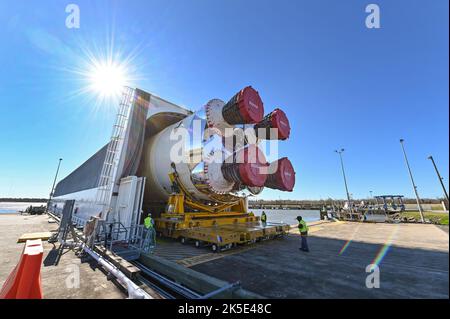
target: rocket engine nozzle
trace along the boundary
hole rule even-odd
[[[258,123],[254,126],[256,133],[259,138],[268,139],[274,139],[276,138],[270,135],[270,129],[276,129],[278,133],[277,140],[285,140],[289,138],[291,129],[289,121],[284,111],[278,108],[277,107],[274,111],[265,116],[263,120]],[[261,136],[261,129],[265,134]]]
[[[231,125],[242,124],[252,124],[260,122],[263,118],[264,114],[264,108],[263,103],[260,97],[258,92],[250,86],[247,86],[236,94],[233,97],[222,109],[222,115],[226,122]]]
[[[249,145],[249,146],[236,152],[233,156],[233,163],[227,163],[227,160],[222,166],[222,173],[225,179],[231,182],[235,182],[252,187],[262,187],[266,183],[267,175],[266,173],[268,164],[262,151],[256,145]]]
[[[295,172],[291,162],[288,158],[285,157],[273,162],[269,164],[269,171],[274,173],[268,174],[264,186],[266,186],[273,189],[277,189],[283,191],[292,191],[294,187],[295,183]]]
[[[145,138],[142,164],[140,170],[147,179],[146,188],[147,197],[154,201],[166,201],[172,192],[173,182],[169,174],[175,170],[178,175],[178,182],[191,194],[193,199],[211,203],[232,203],[237,200],[261,193],[265,187],[285,191],[293,191],[295,182],[295,172],[290,161],[286,157],[269,164],[264,152],[264,133],[276,131],[270,138],[284,140],[290,136],[290,125],[286,115],[282,110],[276,109],[265,117],[263,103],[257,91],[248,85],[241,90],[227,103],[218,98],[211,99],[196,112],[186,116],[185,112],[180,113],[180,109],[167,104],[167,111],[163,111],[162,130]],[[174,133],[183,133],[181,143],[173,137]],[[159,111],[152,120],[159,121]],[[172,111],[183,116],[173,116]],[[272,144],[270,149],[272,157]]]

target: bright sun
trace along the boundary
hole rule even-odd
[[[111,61],[105,62],[98,62],[93,64],[88,76],[90,90],[99,95],[100,99],[105,99],[113,97],[118,96],[122,93],[124,87],[128,81],[126,68],[122,65],[115,63]]]
[[[72,66],[64,66],[62,69],[74,76],[74,80],[79,84],[77,89],[70,93],[71,97],[83,96],[97,108],[110,107],[117,104],[124,92],[124,87],[134,87],[139,80],[142,79],[137,70],[142,69],[137,67],[139,50],[137,47],[127,54],[118,50],[113,50],[112,44],[106,44],[102,46],[97,45],[92,46],[96,48],[95,52],[85,45],[80,46],[82,53]]]

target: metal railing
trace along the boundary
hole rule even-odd
[[[86,220],[78,217],[76,216],[72,216],[72,221],[75,225],[77,227],[84,227],[85,223],[86,225]]]
[[[135,255],[139,256],[140,253],[149,254],[154,250],[156,242],[155,241],[155,232],[153,228],[147,229],[142,225],[137,225],[126,227],[121,222],[114,222],[110,223],[103,223],[100,228],[98,238],[98,244],[104,245],[109,250],[119,255]]]

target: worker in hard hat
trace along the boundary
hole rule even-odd
[[[267,216],[265,212],[263,211],[261,215],[261,220],[263,227],[266,227],[267,221]]]
[[[305,252],[309,252],[308,244],[307,241],[308,231],[308,227],[306,223],[302,218],[302,216],[298,216],[297,218],[299,231],[301,236],[301,248],[298,248],[301,250]]]

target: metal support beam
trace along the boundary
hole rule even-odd
[[[441,177],[441,176],[434,160],[432,156],[431,155],[427,158],[430,159],[432,162],[434,167],[440,183],[444,193],[445,197],[447,201],[447,205],[449,205],[450,204],[449,200],[449,196],[446,189],[444,184],[443,181],[443,177]]]
[[[352,205],[349,192],[348,189],[347,181],[346,177],[345,172],[343,161],[342,154],[344,151],[343,147],[341,150],[335,150],[335,152],[339,154],[341,165],[342,173],[343,175],[346,192],[348,203],[351,211],[352,209]]]
[[[425,221],[422,207],[420,201],[419,195],[418,194],[417,187],[415,184],[410,166],[408,160],[404,146],[404,139],[400,139],[400,143],[402,148],[405,160],[408,170],[413,188],[415,193],[417,204],[421,218],[422,223],[426,222]]]
[[[50,204],[50,202],[53,196],[56,182],[59,171],[62,158],[60,158],[58,164],[56,172],[53,183],[49,197],[48,203],[47,206],[47,211]]]

